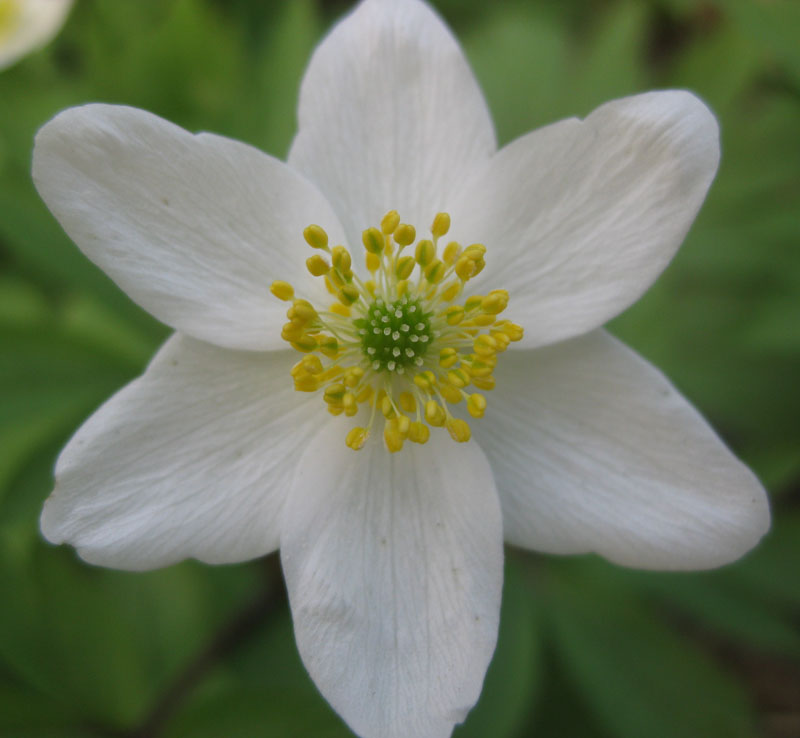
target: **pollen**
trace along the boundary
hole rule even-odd
[[[330,246],[327,231],[312,223],[302,232],[306,244],[316,251],[305,260],[309,274],[322,280],[335,301],[324,309],[297,295],[291,284],[277,280],[270,287],[273,296],[290,304],[281,335],[302,356],[290,371],[297,392],[321,393],[322,404],[332,416],[362,417],[363,423],[349,426],[343,431],[344,443],[353,450],[362,449],[373,435],[382,439],[389,453],[400,452],[406,442],[425,444],[432,432],[447,432],[456,443],[469,442],[472,433],[466,418],[480,419],[488,409],[484,393],[493,389],[497,355],[523,336],[522,327],[498,316],[509,306],[508,291],[496,288],[485,294],[464,295],[467,283],[484,269],[487,250],[483,244],[439,243],[451,228],[448,213],[436,213],[428,235],[418,239],[415,226],[402,222],[398,212],[390,209],[377,225],[363,230],[364,261],[369,278],[364,282],[354,270],[351,252],[343,245]]]

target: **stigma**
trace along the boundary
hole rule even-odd
[[[367,278],[362,280],[353,269],[352,253],[343,245],[330,246],[325,229],[311,224],[302,232],[307,245],[316,251],[305,262],[310,274],[323,280],[332,300],[323,310],[297,294],[291,284],[281,281],[272,282],[271,294],[291,304],[280,336],[304,356],[290,369],[296,391],[320,393],[330,415],[352,417],[361,414],[366,423],[349,428],[344,441],[352,449],[359,450],[380,427],[387,451],[399,452],[406,441],[423,444],[430,438],[431,429],[445,428],[455,442],[468,442],[472,436],[469,423],[459,415],[482,418],[488,404],[483,393],[494,389],[497,355],[524,335],[521,326],[499,317],[509,303],[508,291],[501,289],[465,297],[465,285],[485,268],[486,247],[481,244],[462,245],[454,241],[441,245],[450,228],[450,215],[438,212],[430,228],[430,237],[417,239],[416,227],[403,223],[394,209],[385,214],[378,227],[369,227],[361,233]],[[463,402],[465,413],[456,408]]]

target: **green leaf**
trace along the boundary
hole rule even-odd
[[[740,686],[687,643],[660,624],[655,616],[624,586],[613,586],[613,578],[602,576],[602,566],[573,561],[552,567],[549,591],[552,623],[560,656],[570,676],[611,734],[620,738],[675,738],[748,738],[753,732],[751,709]]]
[[[255,736],[274,736],[282,738],[352,738],[352,734],[321,698],[311,699],[305,694],[286,689],[242,686],[217,694],[194,700],[171,721],[164,733],[165,738],[181,738],[188,736],[195,738],[251,738]]]

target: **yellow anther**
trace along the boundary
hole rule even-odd
[[[441,295],[443,300],[447,302],[452,302],[461,292],[463,288],[462,282],[454,280],[448,285],[442,289]]]
[[[486,253],[486,247],[482,244],[473,244],[464,249],[463,256],[474,260],[478,260],[483,259]]]
[[[330,270],[325,277],[327,281],[333,285],[335,289],[335,295],[341,287],[348,283],[346,276],[334,270]]]
[[[438,284],[443,278],[446,272],[446,268],[442,261],[438,259],[435,259],[429,263],[425,269],[425,277],[428,282],[432,284]]]
[[[400,217],[396,210],[391,210],[385,214],[381,221],[381,230],[384,234],[389,235],[393,234],[399,225]]]
[[[344,372],[341,366],[337,365],[332,365],[321,375],[324,380],[328,381],[337,377],[341,376]]]
[[[483,296],[479,295],[473,295],[468,298],[465,302],[464,307],[467,312],[473,312],[479,309],[481,305],[483,300]]]
[[[481,334],[474,339],[473,348],[476,354],[480,356],[494,356],[497,350],[497,342],[491,335],[485,334]]]
[[[479,418],[483,417],[487,404],[485,397],[478,393],[472,393],[467,400],[467,410],[472,417]]]
[[[415,252],[415,261],[423,267],[428,265],[435,257],[436,253],[436,248],[431,240],[424,239],[419,241],[417,244]]]
[[[494,362],[487,361],[488,357],[483,357],[485,361],[472,361],[468,368],[469,375],[473,380],[478,377],[486,377],[491,374],[496,364],[496,358]]]
[[[436,385],[436,378],[432,371],[429,370],[415,375],[413,381],[421,390],[428,392]]]
[[[344,246],[338,245],[333,248],[331,254],[333,267],[346,275],[350,273],[352,262],[350,254],[348,250]]]
[[[344,384],[336,383],[328,386],[325,390],[323,396],[326,403],[333,404],[341,404],[346,391]]]
[[[392,402],[390,396],[384,395],[381,400],[381,404],[380,408],[382,413],[386,419],[392,419],[396,417],[396,413]]]
[[[428,441],[430,434],[430,430],[428,426],[421,422],[415,421],[410,424],[408,435],[408,440],[422,445]]]
[[[315,392],[319,389],[320,385],[319,379],[309,374],[305,374],[294,378],[294,388],[296,391],[307,392]]]
[[[401,224],[394,230],[393,237],[396,243],[401,246],[408,246],[416,239],[416,231],[413,225]]]
[[[451,222],[449,214],[445,212],[440,212],[435,217],[431,229],[434,238],[439,238],[445,235],[449,230]]]
[[[321,276],[327,274],[330,270],[330,266],[324,258],[317,254],[314,254],[306,260],[306,265],[309,272],[314,276]]]
[[[490,334],[495,340],[497,347],[497,352],[499,353],[505,351],[508,346],[510,342],[510,338],[504,332],[500,331],[493,330]]]
[[[501,329],[509,338],[513,342],[521,340],[524,334],[523,328],[516,324],[505,321]]]
[[[370,253],[378,255],[382,253],[384,248],[384,237],[381,231],[374,227],[365,230],[362,234],[362,239],[365,249]]]
[[[384,440],[388,450],[393,453],[399,452],[403,446],[403,439],[397,428],[389,423],[387,423],[384,429]]]
[[[477,266],[476,261],[465,256],[461,256],[455,263],[455,274],[463,281],[468,281],[477,271]]]
[[[469,375],[461,369],[453,369],[448,371],[446,377],[448,382],[452,385],[458,388],[462,388],[468,385],[470,381]]]
[[[344,380],[346,385],[352,388],[356,387],[364,376],[364,369],[358,366],[354,366],[345,370],[344,375],[345,379]]]
[[[303,232],[304,238],[310,247],[326,250],[328,243],[328,236],[325,230],[319,226],[312,224],[305,228]]]
[[[318,347],[323,354],[329,358],[337,358],[339,348],[337,339],[335,337],[324,335],[320,335],[316,340]]]
[[[450,242],[445,248],[443,252],[442,259],[447,266],[452,266],[458,257],[460,252],[460,245],[456,242]]]
[[[390,422],[400,435],[403,440],[407,439],[409,433],[411,421],[406,415],[398,415],[397,418],[391,421]]]
[[[333,295],[336,295],[337,289],[329,279],[330,273],[325,276],[325,285],[328,292]]]
[[[292,321],[284,324],[282,328],[281,338],[286,341],[297,341],[304,335],[306,327],[305,321],[297,320]]]
[[[350,307],[344,305],[339,302],[334,302],[330,307],[330,312],[334,313],[343,317],[350,317],[351,313]]]
[[[440,392],[443,398],[448,402],[452,404],[458,404],[462,399],[461,390],[449,384],[443,383],[440,386]]]
[[[399,404],[402,410],[409,413],[415,412],[417,407],[417,403],[413,394],[409,392],[404,392],[399,395]]]
[[[368,430],[362,427],[353,427],[348,433],[346,437],[346,445],[353,450],[360,450],[364,445],[368,436]]]
[[[445,411],[435,400],[430,400],[426,402],[425,409],[425,420],[432,426],[437,427],[441,427],[445,424],[446,415]]]
[[[359,290],[353,284],[344,284],[336,295],[342,304],[349,306],[358,300],[360,296]]]
[[[416,265],[414,257],[408,255],[402,257],[398,260],[395,273],[399,280],[405,280],[410,276]]]
[[[345,413],[348,417],[354,416],[358,411],[358,405],[355,397],[352,393],[348,392],[344,394],[342,399],[342,403],[344,407]]]
[[[397,284],[396,289],[397,297],[400,298],[404,296],[408,291],[409,284],[408,280],[400,280]]]
[[[313,375],[317,375],[322,373],[324,369],[321,361],[318,356],[309,354],[303,357],[299,363],[307,372]]]
[[[293,300],[292,306],[287,311],[286,315],[290,320],[297,321],[309,322],[313,320],[317,317],[317,313],[313,306],[308,301],[301,299]]]
[[[468,424],[464,420],[452,417],[448,419],[446,426],[449,433],[453,440],[461,443],[469,441],[471,437],[471,432]]]
[[[371,252],[367,252],[365,260],[367,269],[370,273],[374,273],[380,268],[381,262],[380,257],[376,254]]]
[[[374,297],[376,292],[377,286],[374,280],[368,280],[364,283],[364,287],[371,296]]]
[[[332,415],[337,416],[341,415],[344,411],[344,406],[341,404],[331,404],[327,406],[328,412]]]
[[[284,281],[277,280],[272,282],[270,289],[271,293],[280,300],[286,301],[291,300],[294,296],[294,290],[291,284]]]
[[[457,305],[451,305],[446,309],[444,314],[447,322],[450,325],[457,325],[463,321],[465,312],[463,306]]]
[[[448,347],[441,350],[439,358],[439,365],[445,368],[449,368],[455,365],[459,360],[459,355],[455,348]]]
[[[309,353],[317,348],[318,345],[316,339],[308,335],[304,335],[298,339],[289,341],[293,348],[303,353]]]
[[[479,389],[486,391],[490,391],[494,389],[495,385],[495,378],[490,374],[486,376],[472,376],[472,384]]]
[[[507,290],[494,290],[482,301],[481,308],[485,313],[496,315],[503,311],[507,307],[509,300],[509,296]]]

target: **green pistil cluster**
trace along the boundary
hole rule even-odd
[[[364,316],[353,321],[360,335],[362,350],[374,371],[386,371],[404,373],[406,367],[422,365],[424,356],[434,337],[431,326],[432,314],[423,310],[419,299],[404,296],[387,304],[380,296],[372,302]]]

